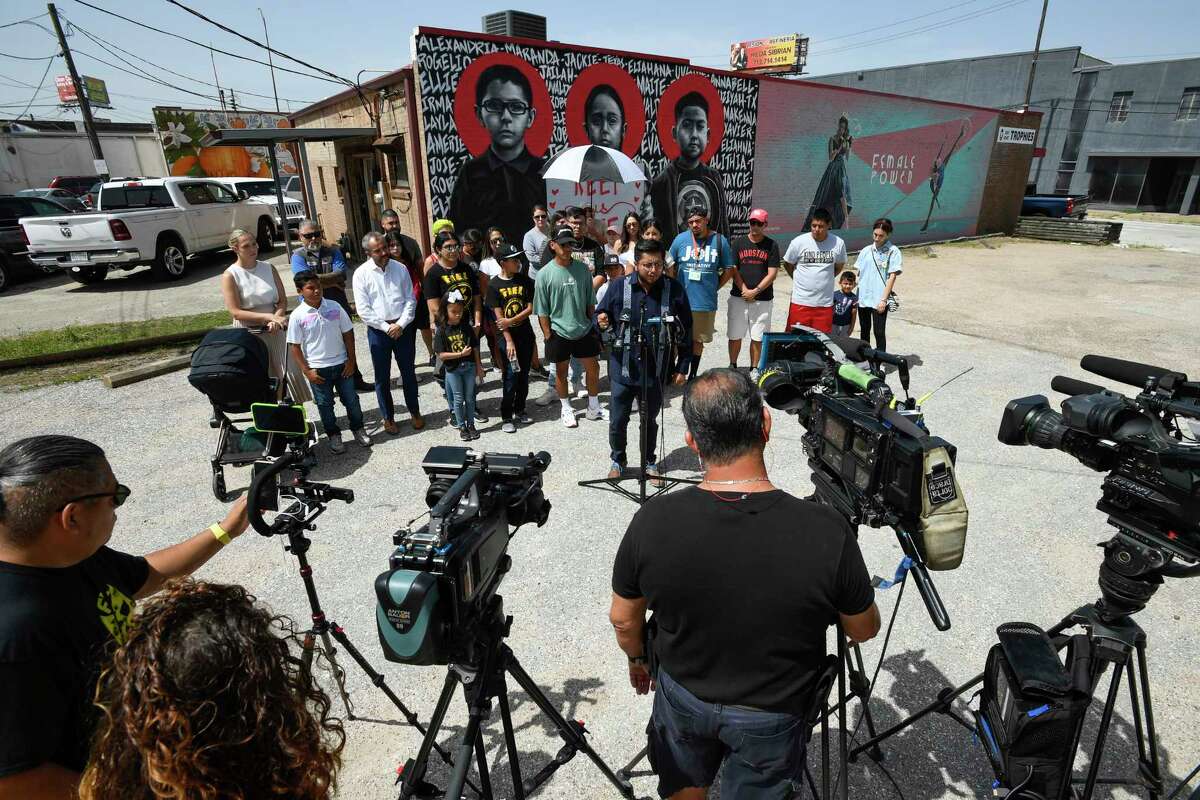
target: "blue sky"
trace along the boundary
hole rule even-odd
[[[528,2],[509,5],[549,17],[549,38],[566,42],[687,58],[700,65],[724,66],[730,42],[796,32],[810,36],[809,72],[816,74],[1031,49],[1041,5],[1039,0],[916,0],[903,3],[863,0],[850,4],[762,0],[752,5],[703,0],[685,3],[610,0],[592,5]],[[272,47],[352,80],[360,70],[392,69],[409,63],[411,30],[419,25],[478,31],[482,14],[504,7],[500,3],[460,0],[430,13],[431,4],[342,0],[258,0],[259,4],[229,0],[189,0],[189,5],[251,37],[262,39],[261,8],[270,26]],[[72,0],[60,0],[59,12],[82,29],[69,38],[81,73],[105,79],[116,108],[100,113],[116,121],[149,121],[152,106],[215,107],[216,88],[188,78],[234,88],[241,106],[274,109],[268,67],[216,54],[217,82],[208,50],[125,23]],[[1119,62],[1200,56],[1194,34],[1195,0],[1157,0],[1147,6],[1153,12],[1131,17],[1129,3],[1112,0],[1051,0],[1042,47],[1080,46],[1098,58]],[[77,118],[57,108],[53,80],[67,71],[61,57],[52,63],[40,93],[34,91],[48,65],[46,60],[18,60],[8,56],[47,57],[58,50],[44,15],[31,23],[0,28],[0,100],[0,118],[11,118],[32,100],[31,112],[41,118]],[[232,52],[265,60],[265,52],[160,0],[87,0],[94,5]],[[340,90],[337,85],[277,71],[278,92],[292,109]],[[34,0],[0,1],[0,26],[46,12],[45,3]],[[82,31],[101,39],[121,57],[178,88],[157,84],[94,61],[92,54],[125,69],[129,68]],[[305,68],[277,57],[275,64],[307,72]],[[159,66],[150,66],[121,51],[135,54]],[[213,101],[178,89],[213,96]],[[852,5],[853,14],[836,14]],[[366,71],[363,81],[380,74]]]

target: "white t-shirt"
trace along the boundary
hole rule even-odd
[[[290,316],[287,334],[287,344],[299,344],[310,367],[314,369],[341,365],[347,360],[347,352],[343,338],[344,333],[352,330],[352,322],[340,305],[325,298],[317,309],[302,300]]]
[[[809,232],[793,238],[782,259],[786,262],[795,266],[791,299],[792,304],[822,308],[832,306],[834,287],[834,264],[846,264],[847,254],[843,240],[830,232],[823,241],[817,243]]]
[[[479,271],[491,278],[502,276],[502,269],[495,258],[490,257],[483,260],[480,264]]]
[[[635,265],[635,251],[633,246],[631,246],[618,256],[619,261],[624,265],[632,267]],[[673,265],[675,260],[666,248],[664,251],[665,264],[669,267]]]

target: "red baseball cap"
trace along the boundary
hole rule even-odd
[[[749,216],[750,221],[762,222],[765,226],[768,222],[768,214],[766,210],[759,208],[752,210]]]

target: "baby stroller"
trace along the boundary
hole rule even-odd
[[[225,466],[247,466],[262,458],[266,438],[258,438],[253,431],[241,431],[234,423],[251,423],[250,417],[231,419],[229,415],[248,414],[252,403],[270,403],[275,401],[277,382],[269,374],[270,355],[266,344],[250,330],[245,328],[224,328],[210,331],[193,351],[188,381],[209,399],[214,413],[208,424],[219,431],[216,449],[211,459],[213,494],[219,501],[228,502],[233,497],[226,489],[224,470]]]

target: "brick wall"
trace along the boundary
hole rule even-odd
[[[1009,144],[996,141],[993,146],[984,188],[977,229],[977,234],[1000,233],[1011,234],[1016,224],[1024,195],[1034,148],[1032,144]],[[1012,111],[1005,111],[1000,114],[998,128],[1018,128],[1037,131],[1041,123],[1042,114],[1034,112],[1023,114]]]

